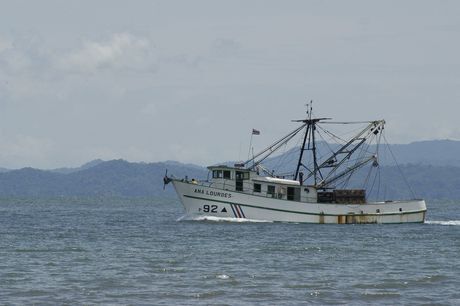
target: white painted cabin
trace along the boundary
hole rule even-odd
[[[281,178],[268,177],[259,175],[256,171],[251,170],[220,165],[221,166],[211,166],[207,168],[211,171],[210,187],[230,191],[241,192],[247,194],[264,197],[273,198],[299,202],[312,203],[317,203],[317,190],[312,186],[301,186],[299,181],[292,180]]]

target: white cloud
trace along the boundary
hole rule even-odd
[[[136,37],[128,33],[118,33],[112,35],[110,39],[100,42],[90,41],[86,41],[80,49],[63,56],[57,62],[59,68],[69,71],[84,73],[93,73],[99,70],[109,69],[122,70],[133,70],[138,71],[151,72],[156,69],[157,61],[157,56],[153,45],[149,39]]]
[[[0,37],[0,53],[6,50],[14,48],[13,47],[13,45],[11,41],[4,39]]]
[[[9,77],[18,76],[36,77],[38,73],[41,78],[48,65],[49,59],[53,57],[49,55],[43,47],[43,42],[39,35],[19,35],[13,39],[0,38],[0,75],[5,75]]]
[[[100,41],[84,41],[80,47],[73,51],[63,52],[46,44],[39,35],[19,35],[13,40],[0,37],[0,63],[1,73],[11,76],[13,75],[26,77],[39,74],[41,79],[45,76],[62,76],[62,73],[94,73],[104,70],[116,70],[146,72],[155,72],[158,64],[157,50],[149,38],[138,37],[126,32],[113,34],[107,39]]]

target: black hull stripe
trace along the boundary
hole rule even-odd
[[[182,195],[185,197],[194,199],[203,200],[220,203],[234,205],[238,205],[240,206],[267,210],[298,214],[322,216],[342,216],[348,214],[328,214],[312,213],[288,210],[257,206],[244,204],[236,204],[231,202],[225,201],[206,198],[186,195]],[[406,212],[394,213],[384,213],[376,214],[378,213],[373,214],[369,213],[370,214],[352,214],[355,216],[381,216],[400,215],[404,215],[417,214],[422,212],[426,212],[426,210],[421,210],[417,211]]]
[[[238,205],[238,207],[241,213],[243,218],[246,218],[244,213],[240,205]]]
[[[233,206],[233,204],[230,205],[232,210],[235,217],[235,218],[239,218],[238,217]]]

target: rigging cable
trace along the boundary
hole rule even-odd
[[[387,140],[385,135],[383,135],[386,145],[397,167],[404,181],[412,195],[415,200],[416,196],[410,185],[407,180],[400,166],[395,157]]]
[[[371,195],[374,189],[375,184],[376,182],[376,178],[378,174],[380,171],[380,165],[377,160],[377,164],[370,168],[368,175],[366,179],[365,186],[368,186],[369,181],[370,183],[371,178],[374,168],[376,168],[376,170],[372,180],[372,184],[370,188],[369,189],[369,195]],[[376,148],[375,153],[377,156],[378,158],[379,154],[379,147],[382,133],[380,133],[378,137],[375,137],[375,144]]]
[[[379,198],[380,193],[381,177],[381,168],[379,163],[376,168],[377,168],[373,179],[372,185],[370,189],[370,194],[372,194],[376,182],[378,177],[378,183],[377,187],[376,200],[380,199]],[[378,153],[380,150],[380,145],[383,132],[381,132],[377,141],[376,145],[377,147],[376,152]]]

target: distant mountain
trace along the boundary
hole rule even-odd
[[[66,168],[68,167],[54,169],[50,170],[49,171],[57,173],[67,174],[77,172],[83,170],[88,169],[97,165],[104,162],[103,160],[99,159],[95,159],[79,167],[75,168]]]
[[[368,197],[375,200],[391,200],[416,198],[433,199],[447,199],[460,200],[460,167],[437,166],[408,164],[399,166],[386,166],[380,167],[379,173],[373,172],[374,174],[368,177],[369,171],[364,169],[358,172],[349,183],[347,187],[352,187],[361,188],[366,187],[367,191]],[[368,178],[366,185],[363,184],[366,180]]]
[[[50,197],[57,196],[111,196],[134,197],[157,196],[166,195],[171,196],[175,193],[170,185],[163,191],[163,177],[167,168],[168,174],[181,178],[186,176],[203,180],[207,179],[208,170],[200,166],[172,161],[153,163],[134,163],[121,160],[104,161],[100,160],[95,160],[77,168],[65,168],[50,170],[41,170],[30,168],[0,171],[0,197],[19,196]],[[370,196],[379,194],[379,198],[388,199],[409,198],[413,196],[406,182],[410,185],[416,196],[431,199],[460,199],[460,142],[443,140],[418,142],[405,145],[390,145],[391,152],[397,157],[399,165],[395,165],[389,152],[379,157],[381,168],[380,175],[371,177],[369,185],[374,185]],[[267,159],[265,165],[274,168],[282,169],[282,164],[290,164],[291,171],[296,162],[299,150],[296,148],[286,152],[277,159]],[[356,180],[350,181],[350,186],[362,187],[357,179],[366,177],[367,172],[358,173]],[[326,154],[330,148],[323,142],[319,147],[319,153]]]
[[[122,160],[113,160],[99,163],[89,168],[67,174],[27,168],[0,173],[0,196],[124,196],[129,197],[154,196],[173,193],[172,189],[168,188],[163,193],[163,179],[166,169],[179,177],[187,175],[191,178],[206,178],[208,170],[197,166],[186,166],[175,163],[132,163]]]
[[[65,196],[110,196],[133,197],[160,196],[164,195],[173,196],[174,192],[171,184],[163,191],[163,177],[167,168],[169,174],[181,178],[186,177],[207,180],[208,169],[199,166],[181,164],[176,162],[146,163],[133,163],[122,160],[113,160],[100,163],[92,167],[75,172],[66,174],[27,168],[0,173],[0,196],[27,196],[42,197]],[[378,183],[374,185],[372,197],[379,190],[379,199],[413,198],[412,193],[406,182],[411,186],[416,196],[431,199],[460,199],[460,167],[421,165],[408,164],[400,167],[404,176],[402,176],[397,166],[382,166]],[[357,179],[351,182],[349,186],[361,187],[361,181],[368,174],[364,172],[357,175]]]
[[[53,169],[49,170],[44,170],[47,171],[57,173],[67,174],[77,172],[86,169],[90,168],[104,162],[104,161],[100,159],[96,159],[94,160],[89,162],[82,165],[83,166],[73,168],[67,167]],[[4,168],[0,167],[0,173],[1,173],[13,171],[15,170],[13,169]]]
[[[406,178],[410,186],[413,190],[416,196],[429,199],[460,199],[460,167],[423,165],[425,166],[410,164],[401,167],[401,170]],[[393,171],[393,175],[390,171],[387,176],[388,178],[387,185],[392,187],[393,190],[388,190],[389,194],[401,193],[403,190],[399,187],[408,186],[403,183],[403,177],[396,174],[400,172],[395,166],[388,170]]]
[[[396,144],[390,145],[390,147],[397,159],[398,163],[403,164],[418,164],[438,166],[453,166],[460,167],[460,141],[446,140],[434,140],[430,141],[425,141],[415,142],[408,144]],[[393,160],[387,159],[384,164],[394,164]]]

